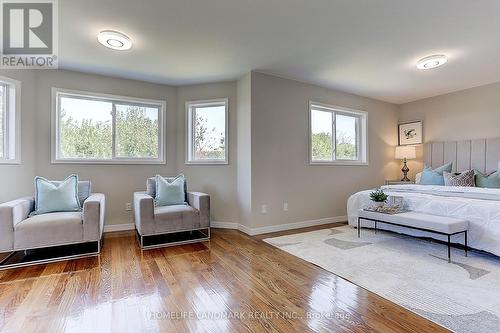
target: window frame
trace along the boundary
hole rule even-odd
[[[308,160],[310,165],[336,165],[365,166],[369,165],[368,142],[368,112],[344,107],[309,101],[308,116],[308,123],[309,128],[308,132],[309,150],[308,152],[309,156]],[[319,160],[313,160],[312,151],[313,153],[312,140],[312,116],[313,110],[317,110],[332,113],[332,160],[327,160],[323,161]],[[356,160],[336,159],[335,155],[337,146],[336,129],[336,115],[343,115],[357,118],[356,125],[356,142],[357,158]]]
[[[108,94],[58,88],[52,87],[52,108],[51,153],[51,164],[116,164],[129,165],[166,164],[166,100],[156,100]],[[59,129],[60,115],[59,105],[61,96],[73,96],[90,100],[111,102],[113,111],[112,118],[112,159],[84,158],[64,158],[60,157],[60,133]],[[158,118],[158,158],[127,158],[117,157],[115,152],[116,140],[116,127],[115,104],[129,104],[148,107],[158,107],[159,111]]]
[[[219,98],[217,99],[186,101],[185,105],[186,115],[186,130],[185,153],[185,165],[228,165],[229,163],[229,98]],[[196,107],[205,106],[205,107],[216,106],[220,106],[223,105],[225,109],[225,152],[224,159],[195,159],[193,154],[194,148],[194,141],[193,136],[195,132],[194,127],[194,120],[195,112],[193,112]]]
[[[0,158],[0,165],[9,164],[21,164],[21,153],[20,149],[21,145],[20,124],[21,112],[21,82],[4,76],[0,76],[0,84],[4,85],[9,89],[6,93],[6,98],[3,127],[4,127],[4,140],[0,144],[3,145],[3,150],[4,154]]]

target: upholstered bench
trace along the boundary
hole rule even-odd
[[[360,238],[360,220],[366,220],[373,221],[375,232],[377,229],[377,223],[383,223],[423,231],[435,233],[447,236],[448,252],[448,262],[451,262],[451,246],[450,237],[457,234],[464,233],[464,238],[465,256],[467,256],[467,241],[468,221],[463,219],[428,214],[415,212],[407,212],[396,214],[387,214],[362,209],[358,211],[357,231]]]

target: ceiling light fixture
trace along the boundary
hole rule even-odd
[[[417,63],[417,68],[422,70],[433,69],[441,66],[445,64],[448,60],[446,56],[444,55],[433,55],[420,59]]]
[[[99,33],[97,37],[99,42],[103,45],[109,48],[117,50],[129,50],[132,46],[132,42],[130,38],[124,34],[120,32],[111,30],[104,30]]]

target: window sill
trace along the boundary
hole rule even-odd
[[[310,161],[309,165],[314,166],[368,166],[369,164],[368,162],[364,162],[354,161],[353,162],[347,161],[332,161],[324,162],[314,161]]]
[[[229,162],[227,161],[185,161],[185,164],[188,165],[229,165]]]
[[[52,160],[50,164],[70,164],[77,165],[75,164],[86,165],[157,165],[166,164],[166,161],[159,161],[135,160],[137,161],[129,160],[105,160],[101,161],[97,160]]]
[[[21,165],[21,161],[19,160],[0,160],[0,165]]]

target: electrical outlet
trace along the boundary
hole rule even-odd
[[[262,214],[266,214],[267,212],[267,204],[266,206],[265,204],[261,206],[261,210]]]
[[[131,211],[132,209],[131,203],[126,203],[126,207],[125,210],[127,211]]]
[[[288,211],[288,203],[286,202],[284,202],[283,207],[283,211]]]

